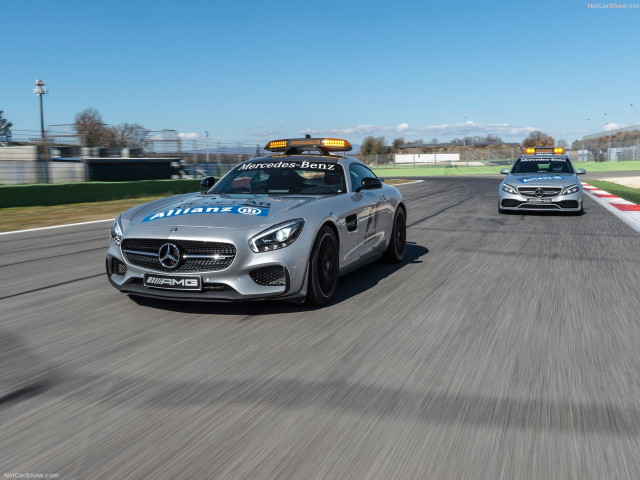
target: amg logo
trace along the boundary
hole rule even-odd
[[[183,278],[155,277],[150,276],[146,278],[146,283],[149,285],[153,285],[170,287],[193,288],[199,288],[199,282],[197,278]]]

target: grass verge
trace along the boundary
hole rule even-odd
[[[617,184],[612,182],[597,180],[589,180],[588,183],[596,187],[618,196],[624,199],[632,202],[636,204],[640,204],[640,189],[637,189]]]
[[[0,217],[2,221],[0,225],[0,232],[12,231],[90,221],[113,218],[122,212],[134,206],[154,200],[170,196],[168,195],[150,196],[138,198],[84,203],[77,203],[61,205],[0,208]],[[409,180],[393,179],[384,183],[396,185],[413,181]]]
[[[502,168],[511,168],[507,165],[471,167],[459,166],[454,167],[430,166],[424,166],[418,167],[373,167],[373,171],[379,176],[384,177],[388,176],[417,177],[452,175],[498,175]],[[574,163],[575,168],[583,168],[589,172],[640,171],[640,161],[622,161],[618,162],[579,162]]]
[[[0,227],[0,232],[3,232],[58,225],[113,218],[120,213],[134,206],[166,196],[156,196],[131,199],[125,199],[101,202],[79,203],[51,206],[15,207],[0,209],[0,216],[2,220]],[[109,226],[104,226],[106,232]]]

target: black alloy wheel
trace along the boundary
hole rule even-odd
[[[329,227],[325,225],[321,229],[316,238],[311,255],[309,269],[308,289],[306,299],[307,303],[314,305],[324,305],[330,302],[333,298],[337,290],[339,267],[339,257],[338,242],[334,231]]]
[[[404,258],[406,247],[406,215],[403,208],[399,207],[396,213],[390,242],[385,254],[385,259],[392,263],[400,263]]]

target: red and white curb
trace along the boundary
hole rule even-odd
[[[628,224],[637,231],[640,232],[640,206],[630,201],[623,199],[582,181],[582,185],[586,193],[598,203],[613,213]]]

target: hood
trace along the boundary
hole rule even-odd
[[[287,220],[289,213],[303,206],[317,201],[323,196],[283,196],[247,195],[207,194],[196,193],[177,196],[148,203],[135,210],[130,220],[130,225],[142,227],[182,226],[220,228],[237,228],[246,229],[276,224],[279,219]]]
[[[573,174],[538,174],[515,174],[509,175],[508,180],[512,185],[520,187],[530,185],[555,185],[560,186],[567,185],[571,183],[577,183],[577,177]]]

